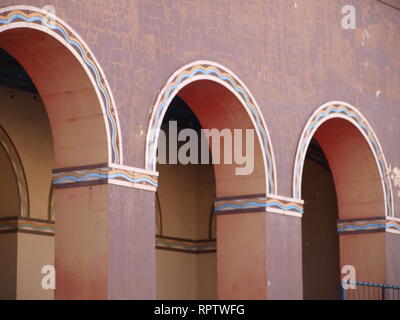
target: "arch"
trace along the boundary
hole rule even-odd
[[[169,78],[159,94],[155,104],[152,109],[146,140],[145,163],[146,170],[156,171],[156,156],[158,139],[159,133],[163,119],[169,105],[173,99],[181,89],[196,81],[203,80],[213,81],[218,83],[230,91],[239,100],[249,116],[254,127],[257,131],[258,140],[260,144],[263,155],[264,166],[265,164],[267,193],[276,194],[277,188],[276,169],[272,145],[266,125],[262,114],[256,101],[251,93],[241,80],[231,71],[225,67],[214,62],[206,61],[196,61],[183,66],[178,70]]]
[[[10,39],[11,45],[7,46],[2,39],[2,46],[14,56],[28,72],[39,87],[39,92],[42,94],[39,81],[35,76],[32,66],[20,56],[14,47],[17,42],[14,37],[23,34],[18,32],[22,30],[31,30],[25,40],[32,36],[39,38],[49,34],[50,37],[42,38],[49,41],[52,50],[54,46],[56,54],[55,42],[62,45],[62,50],[66,49],[71,56],[67,62],[71,62],[75,58],[90,81],[93,88],[85,89],[90,90],[94,89],[94,93],[91,93],[91,97],[96,96],[98,108],[96,112],[102,116],[106,132],[107,146],[106,154],[103,158],[109,163],[122,164],[123,160],[121,131],[115,102],[107,80],[104,73],[95,57],[89,48],[76,32],[64,21],[51,13],[35,7],[22,5],[20,6],[12,6],[0,9],[0,37]],[[70,86],[74,81],[79,82],[80,79],[74,78],[74,74],[70,73],[70,79],[66,79]],[[48,63],[57,63],[57,56],[53,54],[52,59],[43,59]],[[53,125],[55,121],[50,115],[53,133],[55,129]],[[19,43],[18,49],[22,49],[24,44]],[[71,163],[75,165],[89,164],[87,163]],[[86,103],[88,107],[94,99]],[[70,95],[65,101],[73,99]],[[56,142],[57,142],[57,134],[54,134]],[[45,100],[46,110],[48,108]]]
[[[388,168],[382,148],[376,135],[372,128],[364,116],[353,106],[345,102],[337,101],[331,101],[321,106],[312,114],[303,130],[298,146],[294,165],[293,178],[293,198],[301,200],[301,192],[303,168],[306,154],[311,140],[319,127],[327,121],[333,119],[342,119],[351,123],[362,135],[367,143],[373,155],[379,174],[381,182],[384,199],[384,211],[386,216],[394,216],[392,189],[390,179],[388,173]]]
[[[18,188],[19,196],[20,208],[18,216],[23,217],[30,217],[29,210],[29,195],[27,182],[25,172],[23,167],[22,162],[16,149],[8,134],[6,132],[0,124],[0,146],[5,152],[11,164],[16,180]]]

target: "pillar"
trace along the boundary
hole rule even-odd
[[[154,193],[157,185],[157,177],[156,173],[125,166],[103,164],[76,168],[58,169],[53,171],[53,183],[55,191],[56,233],[55,239],[56,299],[155,299],[155,241]]]
[[[301,238],[301,226],[302,204],[291,199],[277,196],[253,195],[244,195],[217,199],[215,203],[215,213],[217,217],[217,255],[218,299],[302,299]]]

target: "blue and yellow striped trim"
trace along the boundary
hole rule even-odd
[[[53,221],[42,220],[38,219],[34,219],[19,217],[12,217],[10,218],[4,218],[0,219],[0,233],[20,232],[31,233],[42,235],[54,236],[55,232],[55,225]]]
[[[115,184],[124,185],[128,187],[140,187],[155,191],[158,186],[157,177],[148,173],[136,170],[133,168],[124,168],[111,165],[101,164],[96,166],[71,168],[53,170],[53,185],[55,188],[76,187],[101,184]]]
[[[382,218],[377,218],[375,219],[364,219],[344,221],[339,221],[337,227],[337,231],[340,233],[355,233],[376,232],[384,232],[395,233],[400,234],[400,221],[398,221]]]
[[[248,196],[241,196],[228,198],[224,198],[216,199],[214,206],[214,210],[215,214],[227,214],[259,212],[263,212],[268,211],[268,212],[298,215],[303,215],[303,208],[302,204],[294,201],[279,199],[275,197],[271,196],[268,197],[264,196],[254,196],[250,195]]]

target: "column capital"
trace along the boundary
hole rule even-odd
[[[389,233],[400,234],[400,219],[393,217],[374,217],[372,218],[357,219],[345,220],[338,220],[337,225],[337,229],[340,234],[370,233],[387,232]]]
[[[85,186],[107,184],[112,184],[126,187],[146,190],[156,192],[158,185],[158,172],[151,171],[122,165],[102,163],[104,164],[98,164],[75,167],[55,169],[53,171],[53,188],[71,188]]]
[[[17,233],[15,232],[23,233],[27,233],[41,235],[50,236],[54,237],[55,233],[55,225],[54,221],[21,217],[15,216],[17,217],[8,217],[0,218],[0,233]]]

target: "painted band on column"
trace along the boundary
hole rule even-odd
[[[265,196],[265,195],[260,194],[258,195],[247,195],[230,197],[218,198],[215,200],[214,207],[214,213],[219,215],[226,214],[235,214],[246,213],[265,212],[287,215],[291,216],[302,217],[303,211],[303,201],[301,201],[285,197],[274,195]]]
[[[396,218],[386,217],[377,217],[375,218],[361,219],[343,220],[339,220],[337,224],[337,231],[341,234],[349,234],[370,233],[385,232],[397,234],[400,234],[400,219]]]
[[[53,184],[54,188],[67,188],[87,186],[93,185],[110,184],[152,191],[156,191],[158,185],[157,181],[159,173],[137,168],[113,164],[97,164],[94,165],[70,168],[58,169],[53,170]]]
[[[209,253],[216,252],[216,239],[196,240],[186,239],[173,237],[163,236],[156,236],[156,249],[174,251],[186,253],[192,253],[196,254],[203,253]]]
[[[0,233],[13,233],[18,232],[35,234],[49,236],[55,236],[55,225],[54,221],[45,220],[39,219],[28,218],[18,217],[8,217],[0,219]]]

